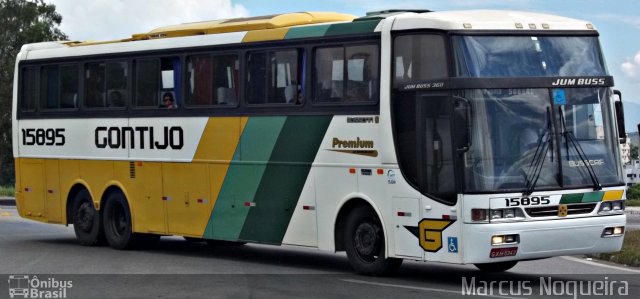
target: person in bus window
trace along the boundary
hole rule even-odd
[[[164,92],[163,98],[164,108],[170,109],[174,109],[178,108],[175,106],[173,95],[171,92],[166,92],[165,94]]]

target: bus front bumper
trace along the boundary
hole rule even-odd
[[[505,261],[537,259],[565,255],[590,254],[620,251],[625,236],[603,236],[604,228],[617,227],[624,227],[626,222],[626,215],[614,215],[612,216],[605,216],[544,221],[537,221],[502,223],[474,224],[468,223],[464,224],[463,239],[465,240],[462,254],[464,263],[492,263]],[[509,244],[497,245],[492,245],[492,237],[507,235],[516,235],[517,241]]]

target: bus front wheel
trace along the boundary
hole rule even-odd
[[[490,263],[478,264],[474,264],[477,268],[483,271],[488,272],[503,272],[508,270],[514,267],[517,263],[517,261],[507,261],[503,262]]]
[[[387,275],[396,271],[402,263],[402,259],[390,258],[385,258],[385,241],[384,234],[381,223],[376,214],[370,207],[364,206],[357,206],[348,216],[345,227],[344,242],[347,255],[350,263],[355,270],[360,274],[377,276]]]
[[[156,243],[159,239],[160,235],[142,234],[134,233],[132,227],[131,215],[129,206],[123,194],[119,192],[113,192],[107,197],[104,209],[104,230],[107,241],[112,248],[117,249],[129,249],[141,247],[148,247]]]
[[[86,246],[95,246],[104,243],[104,234],[100,213],[94,208],[92,198],[87,190],[81,190],[76,195],[74,199],[72,211],[73,211],[73,226],[76,237],[80,244]]]

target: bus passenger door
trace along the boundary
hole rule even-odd
[[[62,223],[62,208],[60,200],[60,190],[59,167],[59,161],[49,159],[45,161],[45,180],[46,184],[45,204],[46,218],[49,223]]]

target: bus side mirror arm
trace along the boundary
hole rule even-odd
[[[614,102],[615,108],[616,119],[618,131],[618,135],[620,144],[625,144],[626,142],[626,132],[625,125],[624,112],[621,92],[618,90],[614,90],[613,93],[618,96],[619,100]]]

